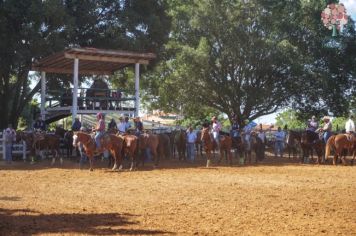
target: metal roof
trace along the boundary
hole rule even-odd
[[[73,74],[74,58],[79,58],[79,74],[90,75],[109,75],[116,71],[128,66],[136,63],[143,64],[149,64],[149,61],[155,59],[156,55],[152,53],[141,53],[125,51],[90,48],[71,48],[44,58],[39,60],[38,62],[33,63],[32,68],[33,71],[37,71],[53,73]]]

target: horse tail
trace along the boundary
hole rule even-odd
[[[326,144],[325,157],[326,160],[330,154],[330,150],[331,148],[335,149],[335,137],[337,136],[332,135],[334,136],[331,136],[328,140]]]

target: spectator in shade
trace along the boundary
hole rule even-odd
[[[12,128],[12,124],[10,124],[7,126],[9,127],[4,130],[3,134],[5,145],[5,160],[7,164],[11,164],[12,162],[12,149],[13,143],[16,139],[16,131]]]

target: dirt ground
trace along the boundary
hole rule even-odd
[[[166,161],[157,169],[153,169],[150,163],[143,170],[132,172],[113,172],[106,168],[107,162],[95,161],[96,169],[92,172],[86,170],[79,170],[77,162],[66,159],[64,165],[51,167],[49,160],[32,165],[18,161],[10,165],[0,162],[0,235],[163,235],[175,234],[180,235],[356,235],[356,166],[302,165],[293,160],[269,158],[259,165],[233,166],[217,166],[206,169],[202,160],[192,164],[175,161]]]

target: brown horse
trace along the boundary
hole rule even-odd
[[[344,156],[342,156],[343,150],[346,149],[351,153],[352,153],[353,157],[351,163],[352,164],[353,164],[356,154],[356,137],[352,136],[349,140],[348,137],[344,134],[338,134],[336,135],[332,135],[328,140],[326,145],[325,154],[325,161],[329,157],[331,148],[334,150],[333,165],[336,165],[337,158],[340,157],[342,161],[343,164],[346,165],[346,161]]]
[[[176,149],[178,153],[179,160],[186,160],[186,132],[184,130],[181,130],[177,131],[174,138],[174,142]]]
[[[303,159],[302,157],[301,162],[303,162],[305,158],[308,158],[310,153],[311,159],[313,159],[313,151],[314,149],[317,155],[317,163],[320,164],[323,152],[323,148],[324,144],[323,143],[319,138],[318,134],[314,132],[310,131],[303,131],[301,135],[301,144]]]
[[[123,138],[112,134],[104,134],[100,139],[101,147],[105,150],[109,150],[113,156],[115,161],[115,165],[117,166],[117,162],[123,157],[121,157],[121,153],[123,144]],[[79,142],[83,144],[85,154],[88,156],[90,164],[90,171],[93,171],[93,160],[96,150],[96,145],[94,139],[90,136],[92,135],[82,132],[78,131],[80,132],[74,132],[73,139],[73,147],[77,147]]]
[[[159,140],[158,153],[161,159],[163,156],[166,159],[170,159],[171,157],[170,138],[167,134],[163,133],[159,133],[161,134],[158,134]]]
[[[134,170],[137,166],[136,159],[138,140],[138,138],[134,135],[124,135],[123,138],[123,156],[127,156],[131,160],[131,164],[130,171]]]
[[[52,166],[55,162],[55,158],[59,156],[60,152],[60,137],[54,134],[38,133],[33,133],[33,142],[31,151],[34,155],[38,149],[43,160],[43,151],[46,150],[51,150],[52,156]],[[64,158],[60,157],[60,163],[63,164],[63,159]]]
[[[158,149],[157,151],[159,143],[159,139],[158,135],[146,133],[143,134],[141,134],[138,138],[138,149],[140,152],[140,160],[142,163],[142,167],[144,164],[144,156],[146,156],[142,154],[146,153],[146,150],[149,150],[153,156],[154,163],[154,167],[157,167],[159,162]]]
[[[288,153],[288,158],[290,159],[292,153],[293,157],[293,160],[296,155],[298,155],[300,158],[301,162],[302,162],[302,158],[301,154],[299,150],[301,149],[301,133],[296,131],[290,130],[289,129],[286,139],[286,145]]]
[[[217,147],[217,145],[215,141],[211,136],[209,131],[209,127],[207,127],[202,129],[201,136],[201,140],[203,143],[207,158],[207,162],[206,167],[210,167],[211,157],[211,153],[214,152]],[[220,164],[221,160],[225,153],[227,157],[230,165],[232,165],[232,157],[231,153],[232,141],[231,137],[224,135],[222,135],[219,142],[220,146],[220,156],[218,162]]]

